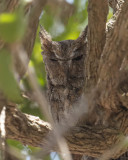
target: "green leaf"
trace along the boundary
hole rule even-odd
[[[22,38],[24,34],[26,24],[21,11],[13,13],[6,13],[0,14],[0,38],[7,42],[14,42],[14,41],[22,39]]]
[[[7,144],[11,146],[13,146],[21,150],[25,149],[24,148],[23,144],[18,141],[10,139],[7,139]]]
[[[7,50],[3,49],[0,52],[0,89],[5,95],[8,99],[14,102],[19,103],[22,101],[21,94],[20,95],[20,90],[17,83],[11,70],[12,66],[11,65],[12,60],[11,62],[11,55]]]

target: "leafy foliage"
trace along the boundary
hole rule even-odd
[[[21,94],[20,96],[20,91],[17,83],[15,79],[11,70],[12,66],[11,67],[12,62],[11,60],[11,56],[8,50],[2,49],[0,52],[0,88],[7,97],[8,98],[10,98],[8,99],[18,103],[22,101]]]
[[[21,39],[22,37],[23,39],[26,24],[24,19],[23,16],[23,12],[21,11],[16,11],[18,12],[8,13],[4,13],[0,15],[0,35],[1,39],[2,39],[7,42],[10,42],[11,43]]]

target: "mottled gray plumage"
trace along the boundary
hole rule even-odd
[[[79,37],[78,39],[74,40],[66,40],[58,42],[52,41],[52,40],[48,33],[41,27],[40,36],[43,51],[42,53],[43,57],[43,61],[44,61],[47,74],[48,90],[48,96],[50,104],[51,112],[54,120],[57,121],[61,121],[64,117],[65,113],[69,112],[72,107],[73,104],[78,101],[78,100],[81,96],[83,90],[84,84],[85,75],[84,72],[84,62],[86,55],[86,44],[87,26],[86,28]]]

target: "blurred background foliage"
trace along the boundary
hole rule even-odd
[[[25,29],[27,25],[27,18],[24,17],[24,7],[25,3],[21,3],[21,4],[15,12],[8,13],[2,12],[0,15],[0,39],[1,45],[3,41],[8,43],[10,47],[0,49],[0,89],[9,100],[19,103],[19,107],[21,111],[35,116],[39,116],[40,118],[44,119],[43,115],[42,115],[38,105],[36,102],[32,102],[29,100],[21,97],[20,90],[18,85],[14,77],[12,70],[12,60],[10,52],[11,46],[16,43],[20,43],[25,33]],[[65,0],[63,4],[59,3],[59,6],[56,0],[55,0],[48,3],[43,10],[40,16],[40,23],[51,35],[54,41],[60,41],[68,39],[76,39],[79,35],[82,30],[86,27],[87,23],[87,7],[88,3],[87,0]],[[38,26],[37,34],[33,51],[29,64],[30,67],[34,67],[37,75],[37,79],[40,86],[43,91],[46,91],[46,75],[42,57],[41,52],[41,46],[39,38],[39,28]],[[25,146],[18,142],[13,140],[7,140],[8,144],[13,147],[19,149],[21,154],[23,157],[19,159],[31,160],[34,153],[39,151],[39,148],[29,147],[31,146]],[[20,83],[22,90],[31,94],[31,89],[29,83],[26,78],[27,76],[27,72],[26,74]],[[50,160],[51,159],[58,160],[60,159],[56,153],[51,153],[51,155],[42,159]],[[110,18],[112,15],[111,11],[107,18]]]

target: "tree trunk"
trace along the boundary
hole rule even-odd
[[[128,94],[128,75],[127,66],[128,58],[127,54],[128,48],[128,0],[115,0],[109,1],[110,6],[114,8],[114,14],[111,21],[106,24],[108,9],[108,0],[89,0],[88,13],[88,29],[87,54],[85,62],[85,96],[87,100],[89,111],[82,117],[82,121],[71,126],[67,123],[59,126],[59,131],[63,130],[62,134],[65,138],[70,151],[73,155],[73,159],[81,159],[82,155],[86,155],[88,159],[95,157],[99,159],[114,159],[118,158],[118,160],[124,159],[128,159],[128,154],[124,152],[128,151],[128,145],[126,145],[128,130],[128,102],[127,98]],[[37,147],[42,147],[47,154],[52,150],[56,151],[60,151],[57,144],[53,129],[54,125],[52,126],[48,123],[43,121],[36,117],[30,115],[24,114],[16,108],[16,105],[8,102],[4,96],[0,94],[0,107],[6,106],[6,138],[9,138],[17,140],[27,145],[31,145]],[[23,67],[16,53],[21,54],[16,49],[12,50],[15,61],[15,69],[21,79],[26,71],[27,67],[32,51],[38,25],[39,17],[46,0],[38,0],[29,4],[28,7],[31,7],[29,15],[29,20],[27,33],[21,45],[24,49],[27,57],[26,67]],[[13,11],[17,6],[19,1],[15,0],[3,1],[5,8],[2,8],[1,12],[8,11]],[[0,47],[6,47],[6,44],[1,39],[0,43]],[[53,143],[50,142],[52,136]],[[71,112],[70,117],[74,116]],[[0,4],[0,8],[4,5]]]

